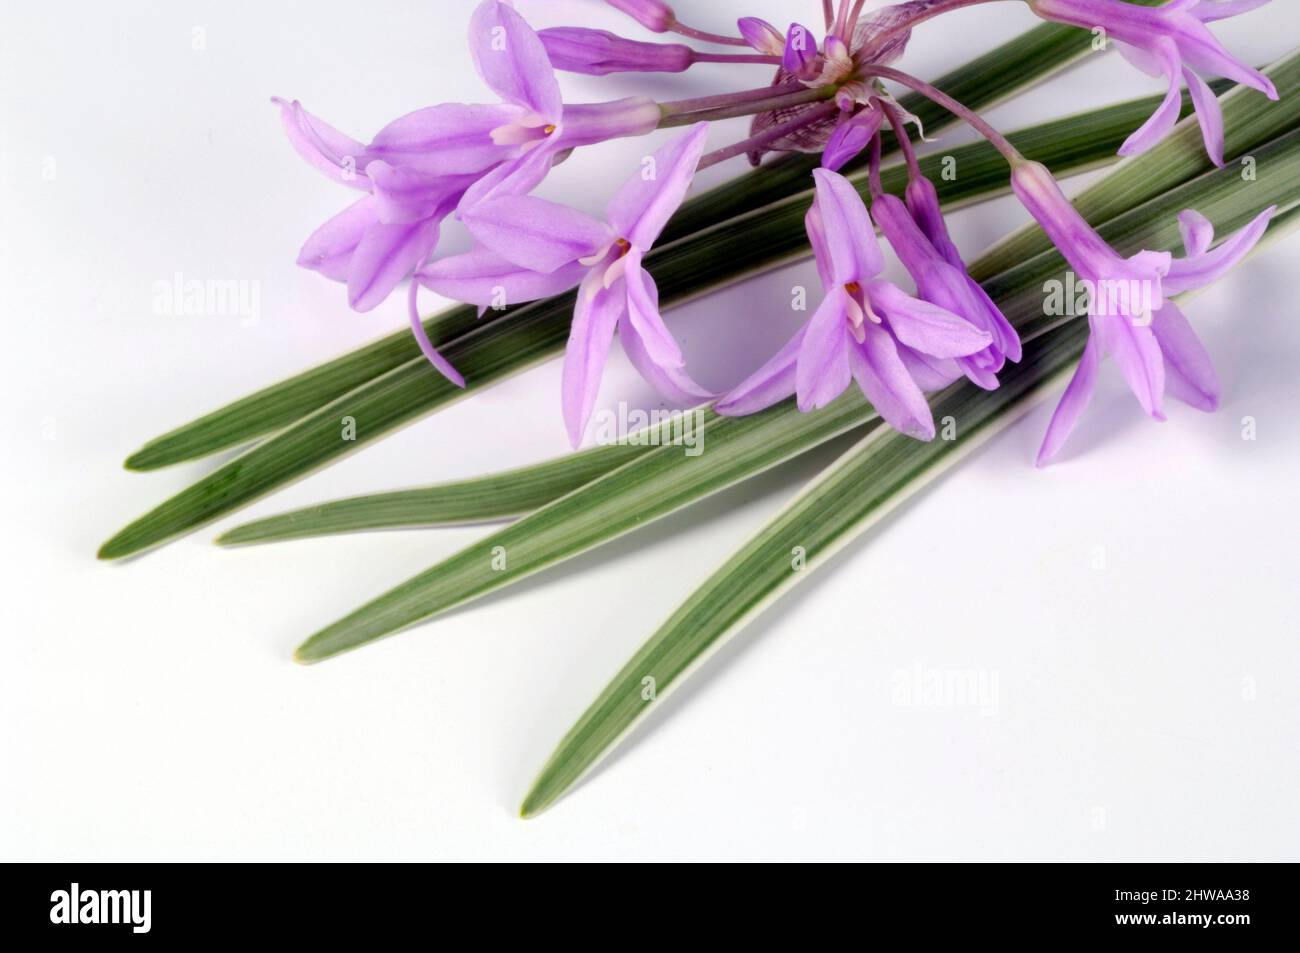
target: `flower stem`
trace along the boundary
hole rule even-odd
[[[691,100],[660,104],[662,116],[659,128],[687,125],[698,121],[726,119],[827,100],[834,96],[837,87],[829,85],[810,89],[801,85],[798,91],[771,96],[772,91],[781,87],[772,87],[764,91],[767,96],[741,99],[736,95],[709,98],[716,100],[715,104],[700,106],[705,100]]]
[[[694,29],[675,20],[669,30],[679,35],[700,41],[721,45],[746,46],[750,45],[743,38],[735,37],[729,37]]]
[[[904,72],[886,66],[870,65],[863,69],[867,75],[894,81],[933,101],[967,123],[984,137],[1013,165],[1025,161],[1017,149],[997,130],[975,112],[932,85]]]
[[[774,65],[780,65],[782,61],[780,57],[773,55],[751,54],[722,54],[693,51],[692,61],[697,63],[701,62],[716,63],[748,63]]]
[[[914,148],[906,129],[906,124],[896,107],[881,99],[880,104],[895,134],[911,177],[915,179],[922,177]]]
[[[697,168],[704,169],[730,158],[743,154],[775,141],[796,130],[834,114],[839,108],[835,102],[827,102],[806,111],[783,123],[773,126],[754,136],[702,156]]]

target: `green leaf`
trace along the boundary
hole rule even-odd
[[[722,418],[701,413],[703,428],[702,453],[691,457],[676,446],[663,446],[628,463],[517,522],[468,547],[363,606],[307,639],[295,654],[299,661],[312,662],[346,651],[514,583],[556,563],[611,540],[784,461],[872,419],[874,414],[854,390],[817,414],[799,414],[790,400],[748,418]],[[1245,224],[1263,205],[1300,203],[1300,134],[1298,130],[1259,151],[1260,180],[1246,187],[1233,169],[1208,174],[1103,225],[1102,234],[1120,251],[1167,247],[1176,241],[1176,211],[1195,205],[1224,233]],[[1043,316],[1043,280],[1061,275],[1064,262],[1055,252],[1016,270],[1018,278],[1003,281],[996,298],[1022,333],[1039,336],[1062,322],[1060,317]]]
[[[403,330],[227,405],[151,441],[125,461],[128,470],[149,470],[208,455],[274,432],[386,372],[420,356],[411,334]],[[1091,37],[1087,32],[1049,23],[1033,29],[937,80],[935,84],[975,110],[987,107],[1029,87],[1089,53]],[[798,194],[810,194],[809,173],[817,161],[807,156],[791,156],[775,161],[686,202],[660,238],[661,245],[690,236],[721,221]],[[443,347],[476,327],[475,308],[454,307],[424,322],[435,345]],[[933,131],[953,124],[953,118],[921,97],[910,95],[901,101]],[[507,320],[510,312],[494,319]]]
[[[442,526],[496,520],[526,514],[588,483],[672,438],[672,423],[630,435],[625,442],[593,447],[540,463],[472,479],[337,500],[279,514],[236,527],[217,539],[221,545],[239,545],[375,529],[421,526]]]
[[[757,615],[890,512],[1054,390],[1070,375],[1086,338],[1087,322],[1073,321],[1026,344],[1024,361],[1003,375],[1001,387],[989,393],[967,385],[956,385],[940,397],[934,413],[961,421],[957,440],[922,443],[882,427],[865,437],[810,484],[691,595],[620,670],[559,743],[524,799],[520,815],[530,817],[546,809],[578,782],[691,673]],[[1300,214],[1294,209],[1273,221],[1269,238],[1273,240],[1300,227]],[[806,561],[796,568],[791,555],[799,546]],[[647,678],[653,679],[654,692],[648,701],[643,693]]]
[[[572,292],[515,310],[508,321],[492,321],[444,346],[444,353],[471,385],[462,391],[431,370],[423,358],[412,359],[318,409],[218,469],[126,527],[101,547],[100,558],[118,558],[142,551],[208,523],[474,391],[545,360],[560,351],[567,337],[573,298]],[[808,199],[802,194],[720,224],[691,239],[655,249],[646,259],[659,287],[663,305],[667,308],[752,274],[807,255],[808,247],[803,221]],[[1064,174],[1106,163],[1147,107],[1129,103],[1041,125],[1010,136],[1023,153]],[[962,173],[954,182],[938,176],[942,156],[923,159],[922,168],[937,181],[942,201],[950,208],[1006,190],[1006,166],[996,151],[982,141],[949,151]],[[881,176],[887,189],[901,194],[907,171],[894,165]],[[342,439],[344,416],[356,421],[355,440]]]

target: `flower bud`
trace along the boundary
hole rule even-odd
[[[783,51],[783,67],[803,80],[816,75],[818,51],[816,39],[807,28],[795,23],[790,26]]]
[[[675,15],[671,7],[660,0],[605,0],[608,4],[625,13],[649,30],[660,33],[668,31],[675,22]]]
[[[779,56],[783,55],[785,47],[785,37],[771,24],[766,21],[756,17],[743,17],[736,21],[740,34],[753,49],[762,54]]]
[[[554,69],[591,75],[602,75],[615,72],[682,72],[693,63],[693,51],[685,45],[641,42],[623,38],[607,31],[575,27],[546,28],[538,32]]]

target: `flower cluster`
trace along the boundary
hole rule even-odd
[[[615,336],[638,371],[669,400],[685,403],[712,400],[721,414],[748,415],[794,395],[801,411],[820,409],[855,381],[884,421],[925,441],[936,434],[926,394],[962,379],[993,390],[1006,362],[1021,359],[1021,340],[1002,312],[970,274],[944,223],[936,186],[924,176],[913,150],[909,116],[883,85],[891,81],[931,99],[985,135],[1010,162],[1012,190],[1080,277],[1096,289],[1137,282],[1152,293],[1113,301],[1094,291],[1089,303],[1090,336],[1074,378],[1056,410],[1038,458],[1043,464],[1059,450],[1091,394],[1102,355],[1111,355],[1145,411],[1160,420],[1165,390],[1204,410],[1214,409],[1220,392],[1209,357],[1179,310],[1165,295],[1202,287],[1236,264],[1262,236],[1273,209],[1212,250],[1213,226],[1191,209],[1180,215],[1186,255],[1176,260],[1165,250],[1122,257],[1079,215],[1044,166],[1026,159],[978,115],[933,87],[888,65],[904,54],[914,26],[939,14],[985,0],[911,0],[863,15],[864,0],[824,1],[824,33],[743,16],[732,37],[690,28],[662,0],[606,0],[653,34],[673,34],[674,42],[642,41],[579,26],[534,30],[507,2],[485,0],[470,17],[469,45],[476,70],[496,102],[433,105],[399,117],[364,144],[332,128],[296,103],[276,99],[289,140],[304,160],[360,197],[307,238],[298,263],[347,285],[348,301],[357,311],[371,310],[406,280],[412,329],[431,364],[461,387],[462,376],[430,345],[416,301],[421,287],[487,310],[577,290],[563,374],[562,407],[569,438],[578,446],[593,410],[605,361]],[[714,395],[689,377],[681,349],[665,325],[646,255],[688,192],[697,169],[743,154],[757,165],[768,150],[821,153],[805,225],[825,294],[809,320],[776,355],[727,394]],[[1106,33],[1129,62],[1171,84],[1162,105],[1122,146],[1123,156],[1146,151],[1179,120],[1182,82],[1188,85],[1211,161],[1224,164],[1224,119],[1203,74],[1222,76],[1277,98],[1267,77],[1228,55],[1204,24],[1258,7],[1268,0],[1172,0],[1154,8],[1115,0],[1024,0],[1039,17]],[[702,62],[774,68],[769,85],[671,103],[638,96],[584,104],[564,103],[555,70],[601,75],[617,72],[681,72]],[[604,221],[530,193],[575,148],[675,127],[684,128],[645,159],[608,203]],[[882,133],[891,128],[907,163],[908,185],[900,197],[881,186]],[[711,120],[753,115],[749,137],[705,153]],[[449,215],[462,223],[474,241],[470,252],[438,257],[439,229]],[[879,231],[911,277],[911,290],[886,280]],[[862,154],[868,175],[860,186],[839,171]],[[683,40],[724,49],[711,53]]]

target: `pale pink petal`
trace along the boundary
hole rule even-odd
[[[910,296],[889,281],[874,280],[867,285],[867,292],[872,305],[888,320],[890,328],[901,343],[937,358],[952,358],[972,354],[989,346],[992,341],[991,335],[953,313],[929,302]]]
[[[492,130],[516,122],[525,115],[520,107],[508,105],[479,105],[443,104],[421,109],[398,118],[380,130],[368,148],[369,153],[394,165],[437,175],[463,174],[483,171],[515,154],[515,148],[496,144],[491,137]]]
[[[1169,79],[1169,88],[1163,101],[1152,116],[1122,144],[1118,154],[1125,156],[1137,155],[1146,151],[1163,139],[1177,123],[1182,105],[1179,80],[1180,66],[1177,49],[1172,40],[1162,37],[1152,42],[1150,52],[1160,60],[1162,73]]]
[[[607,205],[607,220],[618,235],[645,251],[650,249],[671,216],[681,204],[689,188],[704,147],[708,128],[708,123],[697,123],[683,135],[676,138],[636,165],[638,169]]]
[[[561,266],[591,255],[608,246],[615,237],[606,224],[571,207],[535,197],[522,195],[503,195],[478,204],[462,212],[462,219],[474,238],[498,254],[522,267],[541,272],[550,272]]]
[[[837,173],[824,169],[815,169],[813,173],[816,184],[816,198],[821,217],[834,283],[864,282],[878,273],[883,267],[884,263],[870,218],[860,195],[849,181]]]
[[[607,290],[603,285],[603,276],[598,269],[592,269],[579,286],[571,331],[566,350],[562,374],[562,409],[571,445],[579,446],[595,404],[604,368],[614,333],[625,306],[625,290],[620,282]]]
[[[1168,301],[1154,315],[1151,328],[1164,357],[1168,391],[1180,400],[1200,410],[1211,412],[1217,409],[1221,394],[1221,387],[1210,356],[1184,315],[1173,302]]]
[[[541,273],[522,268],[486,248],[478,247],[465,254],[443,258],[422,267],[415,273],[421,284],[433,291],[451,299],[488,308],[502,308],[559,294],[576,286],[588,271],[587,267],[575,262],[548,273]]]
[[[378,223],[373,196],[365,196],[320,226],[306,241],[300,250],[297,262],[301,267],[316,271],[335,281],[346,281],[353,254],[368,229]]]
[[[559,87],[542,41],[520,14],[504,3],[488,0],[479,5],[470,20],[469,44],[475,67],[486,84],[504,100],[523,107],[554,122],[558,121],[561,113],[561,96]]]
[[[465,387],[464,378],[437,350],[429,339],[418,309],[418,294],[420,283],[412,280],[408,295],[408,312],[413,334],[421,351],[429,362],[452,383],[461,388]]]
[[[1078,365],[1054,412],[1036,459],[1036,467],[1045,466],[1058,452],[1070,435],[1091,398],[1095,387],[1099,368],[1101,347],[1095,334],[1089,336]]]
[[[658,293],[652,277],[642,267],[640,249],[634,246],[626,254],[623,274],[627,289],[629,322],[643,342],[647,352],[655,363],[664,368],[679,368],[684,362],[680,348],[663,321],[658,309]]]
[[[825,406],[841,394],[848,384],[851,377],[846,342],[848,336],[846,309],[850,300],[842,287],[836,287],[829,292],[808,323],[796,364],[796,385],[799,409],[805,412]]]
[[[863,342],[850,341],[848,346],[850,367],[853,375],[864,395],[879,415],[889,424],[904,434],[928,441],[936,435],[933,417],[924,394],[913,379],[899,354],[894,338],[885,329],[868,322]]]
[[[757,370],[720,399],[714,409],[723,416],[745,416],[767,408],[793,395],[796,390],[796,366],[799,353],[802,346],[805,329],[801,328],[781,350]]]
[[[349,303],[353,309],[363,312],[370,310],[382,302],[413,269],[423,262],[437,244],[442,215],[413,223],[388,225],[377,224],[367,230],[352,256],[347,278]]]
[[[1163,281],[1165,291],[1170,294],[1201,288],[1219,279],[1244,258],[1259,241],[1267,230],[1269,222],[1277,210],[1277,206],[1272,206],[1262,212],[1246,226],[1231,236],[1210,252],[1181,259],[1174,259]]]
[[[1184,67],[1182,72],[1189,89],[1201,130],[1207,154],[1213,163],[1219,167],[1224,167],[1224,125],[1221,107],[1211,88],[1191,69]]]
[[[371,183],[364,173],[368,159],[366,147],[360,142],[345,135],[307,112],[297,100],[289,102],[274,96],[271,101],[279,107],[283,127],[295,151],[306,161],[333,181],[358,190],[368,191]]]

